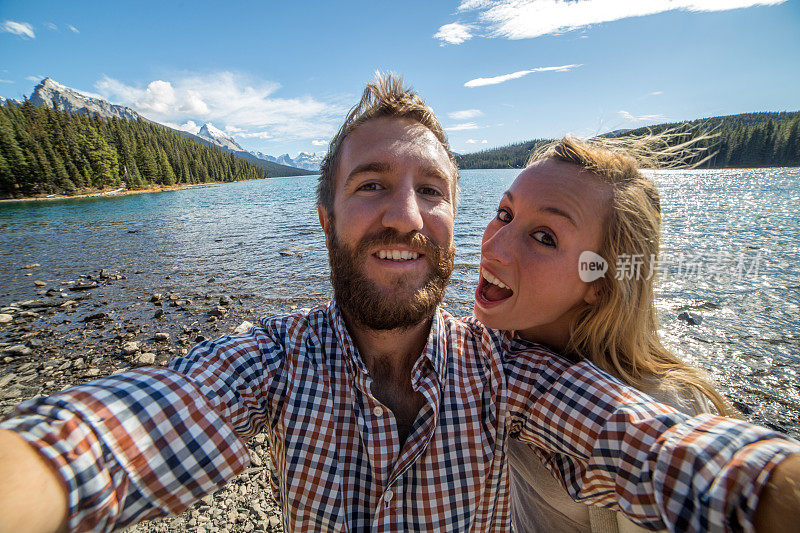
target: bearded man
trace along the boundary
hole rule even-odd
[[[318,190],[319,217],[328,245],[335,299],[330,304],[292,314],[266,317],[247,333],[204,342],[163,368],[138,369],[23,403],[0,427],[0,531],[114,530],[157,515],[178,513],[243,470],[250,460],[243,442],[263,430],[269,439],[273,495],[280,501],[286,531],[503,531],[510,530],[506,443],[512,436],[536,444],[564,485],[583,502],[620,506],[632,519],[649,526],[688,529],[749,527],[767,477],[786,463],[797,465],[797,443],[741,422],[705,416],[692,420],[624,385],[588,363],[571,364],[540,347],[488,329],[473,320],[457,320],[439,308],[453,264],[453,230],[457,193],[457,170],[440,123],[420,98],[392,77],[370,84],[332,142],[322,168]]]

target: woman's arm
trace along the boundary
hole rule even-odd
[[[761,494],[754,518],[754,525],[757,532],[780,533],[792,531],[800,531],[800,453],[786,459],[776,466]]]

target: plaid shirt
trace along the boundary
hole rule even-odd
[[[15,430],[49,458],[69,485],[70,527],[75,530],[112,530],[161,514],[178,513],[243,470],[250,460],[242,441],[265,429],[269,437],[274,495],[281,503],[286,531],[481,531],[510,530],[506,445],[510,437],[534,443],[548,466],[577,500],[622,508],[633,520],[650,527],[668,527],[680,530],[749,529],[759,492],[773,467],[800,446],[782,435],[741,422],[708,415],[690,418],[655,402],[587,363],[571,364],[536,345],[509,338],[470,319],[459,320],[439,310],[434,317],[426,347],[412,370],[413,387],[426,398],[404,446],[400,445],[393,414],[370,394],[372,380],[334,304],[298,314],[268,317],[247,333],[202,343],[187,356],[174,359],[167,368],[140,369],[104,378],[48,397],[25,402],[0,427]]]

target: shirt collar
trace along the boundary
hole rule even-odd
[[[434,313],[428,337],[420,358],[415,365],[415,371],[423,357],[428,360],[436,373],[439,383],[443,385],[445,378],[447,359],[447,352],[446,333],[443,322],[444,318],[442,311],[437,307]],[[368,370],[348,330],[341,310],[334,298],[329,305],[329,321],[336,334],[336,338],[352,370],[367,374]]]

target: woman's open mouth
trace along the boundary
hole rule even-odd
[[[480,271],[479,283],[475,295],[476,301],[483,306],[489,306],[498,304],[513,295],[513,291],[504,283],[498,278],[483,268]]]

